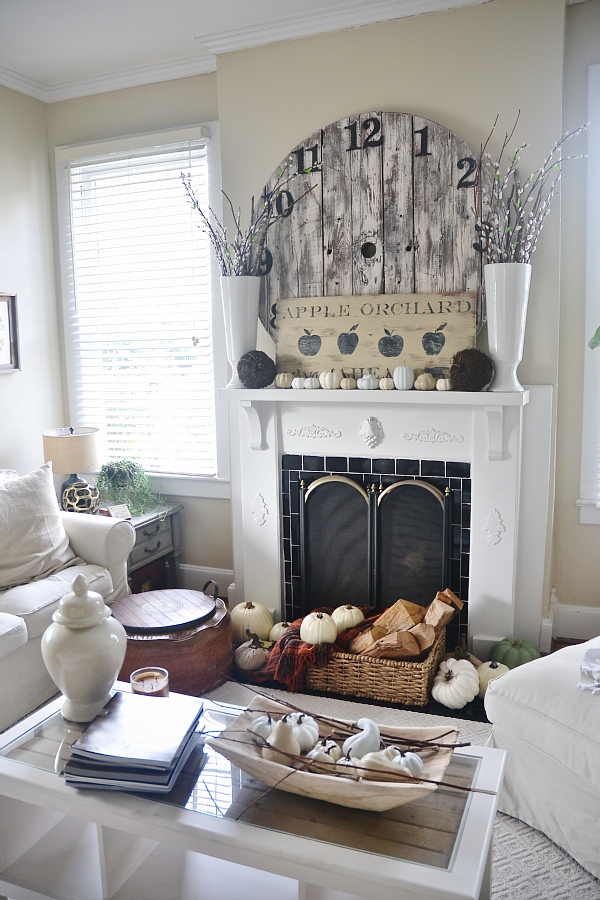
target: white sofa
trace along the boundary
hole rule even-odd
[[[494,726],[488,744],[507,751],[507,768],[499,803],[500,811],[519,819],[544,833],[596,877],[600,878],[600,843],[598,837],[598,824],[600,817],[600,694],[578,688],[579,682],[593,684],[593,680],[580,672],[585,651],[600,649],[600,636],[587,642],[565,648],[520,666],[490,682],[485,697],[486,714]]]
[[[135,541],[135,532],[130,522],[96,515],[62,512],[58,510],[50,471],[43,468],[17,480],[0,482],[0,731],[5,729],[57,693],[56,686],[49,676],[42,660],[40,646],[43,633],[50,624],[60,598],[70,591],[73,578],[80,573],[86,576],[91,589],[100,593],[107,604],[128,594],[127,575],[127,560]],[[22,500],[17,481],[35,489],[35,496],[41,503],[51,504],[42,515],[39,509],[33,509],[33,518],[42,521],[43,538],[50,532],[54,541],[61,541],[61,560],[55,553],[41,563],[35,557],[35,564],[40,572],[24,583],[10,584],[21,579],[25,570],[22,550],[34,528],[25,527],[21,534],[15,526],[15,508]],[[32,503],[30,499],[21,505],[18,522],[26,520]],[[53,495],[48,496],[48,484]],[[31,566],[31,552],[27,563]]]

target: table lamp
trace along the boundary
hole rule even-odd
[[[61,485],[61,509],[74,512],[95,513],[99,507],[99,495],[96,487],[91,485],[78,475],[77,471],[91,472],[99,469],[101,465],[100,448],[98,438],[98,428],[88,427],[69,427],[43,432],[44,461],[52,461],[53,471],[59,474],[66,474],[70,475]]]

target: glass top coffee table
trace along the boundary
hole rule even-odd
[[[504,752],[487,748],[468,747],[455,750],[444,780],[459,788],[439,787],[425,798],[388,812],[365,812],[316,801],[265,787],[208,747],[199,772],[200,756],[170,794],[153,796],[111,791],[79,790],[66,784],[60,773],[81,727],[61,719],[59,697],[0,736],[0,892],[12,898],[57,898],[139,900],[200,898],[258,900],[268,891],[275,900],[344,900],[348,898],[438,898],[444,900],[490,897],[492,828],[504,766]],[[218,734],[243,710],[226,704],[205,701],[203,723],[206,733]]]

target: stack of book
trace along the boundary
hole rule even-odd
[[[62,772],[67,782],[79,788],[165,793],[170,792],[186,764],[200,744],[199,722],[203,708],[202,699],[180,694],[171,694],[167,697],[150,697],[118,690],[101,712],[71,746],[71,755]]]

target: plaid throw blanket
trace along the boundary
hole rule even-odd
[[[360,607],[366,616],[371,615],[362,622],[352,628],[347,629],[340,634],[335,644],[326,644],[312,645],[300,640],[300,626],[303,618],[296,619],[274,646],[266,663],[259,671],[243,672],[244,680],[250,683],[277,688],[283,687],[291,692],[301,692],[305,686],[307,670],[326,666],[334,650],[346,652],[350,641],[359,633],[375,621],[379,614],[372,615],[373,607]],[[321,607],[317,611],[331,613],[333,608]]]

